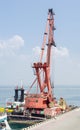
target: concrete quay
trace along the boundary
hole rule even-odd
[[[32,130],[80,130],[80,108],[77,108],[73,110],[63,114],[57,117],[43,122],[34,126],[28,127],[30,128],[22,129],[25,130],[29,130],[27,129]]]

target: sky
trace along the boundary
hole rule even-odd
[[[51,77],[55,85],[80,85],[80,0],[49,0],[33,0],[35,1],[29,0],[0,0],[0,86],[3,85],[7,86],[8,85],[20,85],[20,84],[22,80],[23,85],[31,85],[33,81],[35,78],[32,67],[33,62],[39,61],[39,58],[40,50],[43,40],[43,36],[45,29],[47,19],[48,9],[52,7],[55,14],[54,18],[55,20],[55,24],[56,30],[54,34],[56,46],[58,47],[52,49],[52,66],[51,64],[52,70]]]

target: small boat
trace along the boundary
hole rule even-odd
[[[11,129],[8,123],[7,118],[7,114],[4,112],[0,112],[0,130],[11,130]],[[0,108],[0,110],[4,109],[5,108]]]

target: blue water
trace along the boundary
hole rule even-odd
[[[80,106],[80,86],[55,86],[54,93],[57,99],[60,99],[58,98],[62,97],[66,100],[67,104],[71,105]]]
[[[62,97],[66,100],[67,104],[73,105],[80,106],[80,86],[67,86],[63,85],[65,86],[55,86],[53,92],[54,96],[58,99],[57,100],[61,97]],[[0,86],[0,106],[5,106],[6,102],[8,98],[13,98],[14,100],[14,90],[15,86]],[[28,87],[25,87],[25,89],[26,91]],[[33,89],[34,91],[34,88]]]
[[[10,86],[0,86],[0,106],[5,106],[6,104],[7,99],[10,98],[14,98],[14,87]]]

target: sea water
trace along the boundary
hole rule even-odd
[[[63,85],[65,86],[61,85],[63,86],[55,86],[53,89],[53,94],[56,98],[58,101],[60,97],[63,97],[66,101],[68,104],[73,105],[80,106],[80,86],[67,86]],[[0,106],[5,106],[7,101],[9,98],[14,99],[14,92],[15,86],[0,86]],[[29,88],[25,86],[24,89],[26,90]],[[36,91],[34,89],[36,88],[33,88],[33,91]]]
[[[63,85],[65,86],[57,86],[55,87],[53,92],[57,99],[59,100],[60,97],[63,97],[66,101],[68,105],[80,106],[80,86],[67,86]]]
[[[65,102],[69,105],[80,106],[80,86],[67,86],[63,85],[65,86],[61,85],[63,86],[55,86],[53,89],[53,94],[56,98],[58,101],[60,97],[62,97],[67,101]],[[7,100],[10,99],[14,99],[14,92],[15,86],[0,86],[0,107],[5,107],[6,105]],[[28,125],[24,125],[20,124],[22,125],[18,124],[11,124],[11,128],[17,130],[15,129],[20,130],[22,128],[28,127],[26,126]],[[26,90],[29,88],[25,86],[24,89]],[[33,91],[35,91],[35,88],[33,88]]]

